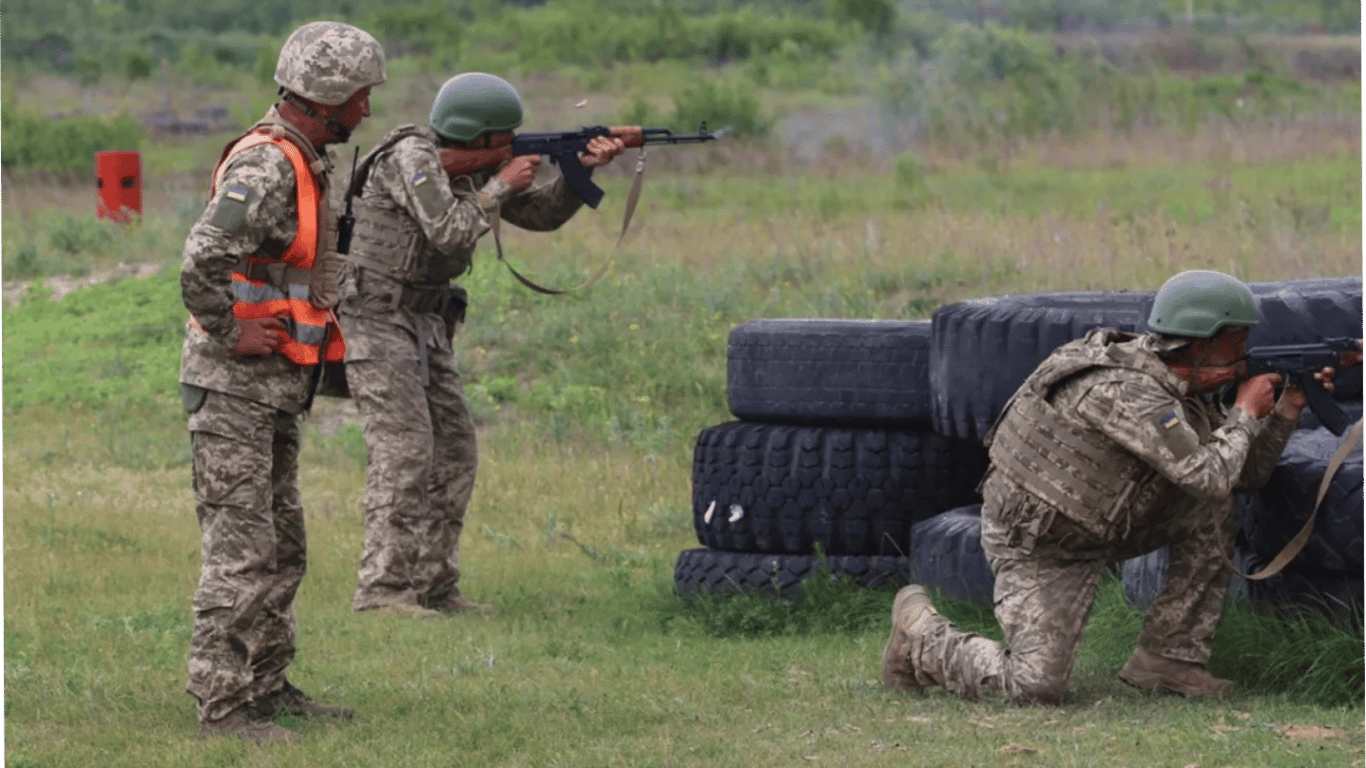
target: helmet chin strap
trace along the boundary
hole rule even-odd
[[[321,114],[313,104],[282,87],[279,92],[283,100],[287,101],[303,112],[309,117],[322,124],[338,138],[340,143],[346,143],[350,138],[351,130],[332,118]]]

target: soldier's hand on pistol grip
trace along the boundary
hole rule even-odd
[[[258,318],[245,318],[237,317],[236,320],[240,330],[240,337],[232,349],[232,354],[239,356],[253,356],[262,357],[271,355],[278,351],[287,337],[283,322],[278,317]]]
[[[1298,385],[1293,383],[1286,386],[1276,404],[1276,412],[1287,419],[1297,420],[1308,403],[1304,390]],[[1335,368],[1325,367],[1319,371],[1314,373],[1314,378],[1322,383],[1325,390],[1331,394],[1334,389]],[[1343,358],[1357,353],[1343,353]]]
[[[622,139],[609,136],[598,136],[591,139],[585,148],[585,152],[580,155],[580,161],[584,168],[589,169],[599,167],[609,163],[625,150],[625,145]]]
[[[1254,376],[1240,383],[1234,405],[1258,419],[1265,418],[1276,404],[1275,395],[1275,389],[1281,383],[1282,378],[1279,374],[1270,373]]]
[[[541,160],[540,156],[532,155],[515,156],[501,167],[496,175],[514,191],[520,191],[530,186],[534,179]]]

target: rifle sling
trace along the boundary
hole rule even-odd
[[[607,272],[614,260],[615,254],[626,234],[642,191],[646,152],[643,145],[639,150],[632,185],[627,198],[620,231],[613,250],[599,268],[582,283],[573,287],[558,289],[540,285],[521,274],[505,259],[500,238],[500,217],[498,208],[494,208],[490,215],[490,222],[498,258],[518,281],[531,290],[545,295],[559,295],[586,289],[600,280]]]
[[[1358,420],[1340,444],[1332,456],[1320,481],[1314,506],[1308,518],[1300,530],[1264,568],[1252,574],[1244,573],[1229,561],[1227,549],[1221,548],[1221,553],[1234,571],[1245,578],[1253,581],[1266,579],[1278,574],[1296,557],[1311,538],[1316,521],[1317,512],[1328,492],[1332,479],[1351,451],[1362,438],[1363,432],[1363,422]]]

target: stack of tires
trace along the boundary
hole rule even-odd
[[[791,594],[805,578],[827,571],[870,586],[914,582],[936,585],[960,599],[991,601],[992,577],[980,547],[980,498],[975,491],[987,464],[981,440],[1019,384],[1055,348],[1099,326],[1142,332],[1152,302],[1153,292],[1074,292],[983,297],[938,308],[930,321],[756,319],[732,329],[728,346],[727,396],[734,421],[702,429],[695,448],[693,474],[693,522],[702,547],[681,552],[675,567],[675,587],[686,598],[701,592],[757,590]],[[1327,336],[1360,336],[1361,280],[1317,279],[1252,284],[1263,318],[1248,346],[1312,342]],[[1340,378],[1336,396],[1355,419],[1361,413],[1361,378],[1359,369]],[[1334,575],[1355,569],[1360,583],[1360,451],[1356,457],[1355,562],[1331,562]],[[1290,473],[1289,464],[1313,465],[1320,445],[1305,438],[1305,459],[1288,450],[1277,473]],[[1245,541],[1274,542],[1281,528],[1250,521]],[[1143,587],[1154,591],[1164,567],[1146,567]],[[1277,477],[1258,498],[1268,499],[1289,481]],[[1337,489],[1348,503],[1351,461]],[[1328,515],[1334,522],[1351,523],[1345,511]],[[1137,577],[1130,598],[1142,601]],[[1272,513],[1255,515],[1256,520],[1280,519]],[[1303,426],[1318,426],[1307,414]]]
[[[676,562],[675,583],[680,595],[750,589],[790,594],[805,578],[827,571],[868,586],[906,583],[913,524],[978,499],[975,488],[987,466],[981,442],[944,437],[930,429],[929,361],[931,325],[930,321],[810,320],[762,319],[735,327],[728,338],[727,395],[734,421],[702,429],[696,442],[693,471],[693,521],[702,548],[683,551]]]

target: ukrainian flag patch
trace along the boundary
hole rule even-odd
[[[1158,422],[1164,429],[1171,429],[1175,427],[1181,422],[1174,410],[1159,417]]]
[[[251,189],[240,185],[230,184],[224,186],[210,218],[209,223],[231,234],[237,234],[245,228],[246,222],[247,202],[251,193]]]
[[[429,181],[429,176],[426,171],[418,171],[413,178],[413,185],[415,188],[421,186]]]

